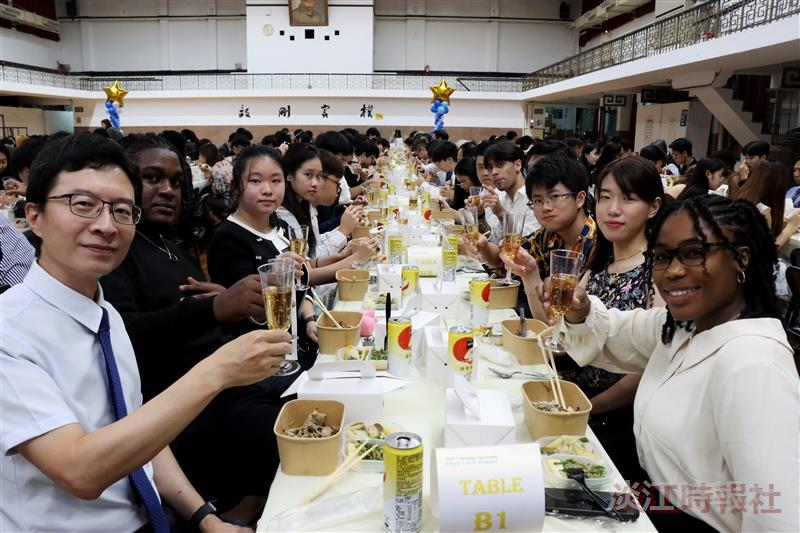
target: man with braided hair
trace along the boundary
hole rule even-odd
[[[647,247],[653,263],[653,280],[668,307],[624,312],[606,308],[601,301],[576,287],[572,309],[565,315],[569,324],[566,340],[570,356],[582,365],[590,364],[615,372],[643,372],[634,404],[634,430],[640,462],[654,485],[669,488],[660,492],[684,513],[653,514],[651,518],[660,530],[709,526],[721,531],[799,531],[800,444],[799,385],[791,349],[777,314],[774,275],[776,252],[773,238],[763,218],[751,203],[709,195],[666,206],[655,222]],[[734,506],[729,498],[734,489],[746,499],[746,504]]]

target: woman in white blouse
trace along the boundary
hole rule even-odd
[[[614,372],[644,372],[634,402],[634,430],[640,462],[653,482],[676,507],[720,531],[798,531],[798,487],[800,483],[800,403],[798,375],[783,327],[777,316],[774,275],[777,248],[764,219],[752,203],[708,195],[669,205],[660,215],[649,238],[649,251],[653,258],[653,279],[668,308],[627,311],[608,310],[599,300],[576,288],[573,306],[566,316],[569,325],[566,340],[570,355],[581,365],[591,364]]]

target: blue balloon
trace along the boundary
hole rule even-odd
[[[431,112],[436,113],[437,113],[438,106],[435,104],[434,103],[431,107]]]
[[[449,104],[446,102],[442,102],[441,104],[445,109],[447,112],[449,109]]]

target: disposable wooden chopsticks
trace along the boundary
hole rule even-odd
[[[299,503],[300,506],[310,503],[326,491],[334,483],[355,465],[359,461],[376,449],[382,444],[375,444],[359,455],[356,455],[367,445],[368,441],[364,441],[354,453],[349,455],[347,459],[331,474],[326,479],[316,490]]]
[[[548,376],[555,402],[563,409],[566,410],[566,406],[559,378],[557,373],[555,359],[549,344],[549,339],[546,338],[548,333],[551,335],[555,333],[552,327],[542,332],[539,337],[542,350],[544,357],[545,363],[548,367]]]
[[[334,317],[327,308],[324,303],[321,299],[316,293],[313,288],[309,288],[309,291],[315,303],[321,308],[323,312],[332,322],[336,328],[344,328]]]

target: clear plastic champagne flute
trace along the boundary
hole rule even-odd
[[[579,274],[583,261],[583,254],[574,250],[560,249],[550,251],[550,276],[549,299],[550,306],[556,317],[556,329],[551,342],[551,349],[555,352],[561,352],[567,350],[561,339],[564,326],[564,316],[571,306],[575,287],[579,280]]]
[[[471,246],[476,247],[479,239],[479,222],[478,207],[474,206],[469,206],[462,209],[462,214],[466,238]]]
[[[514,261],[522,243],[523,237],[522,233],[523,231],[525,216],[520,216],[513,213],[504,213],[503,224],[504,236],[503,241],[502,252],[510,261]],[[511,270],[507,268],[505,277],[503,281],[506,284],[511,284]]]
[[[305,264],[307,260],[307,256],[309,248],[308,242],[309,226],[301,225],[298,227],[289,226],[288,230],[290,245],[290,251],[300,256]],[[296,288],[299,290],[305,290],[308,288],[305,284],[299,283]]]
[[[262,265],[258,269],[262,288],[267,324],[269,329],[288,331],[296,320],[292,320],[295,313],[294,304],[294,261],[279,259]],[[285,359],[274,376],[285,376],[295,374],[300,368],[300,363],[296,360]],[[296,330],[292,337],[296,337]]]

